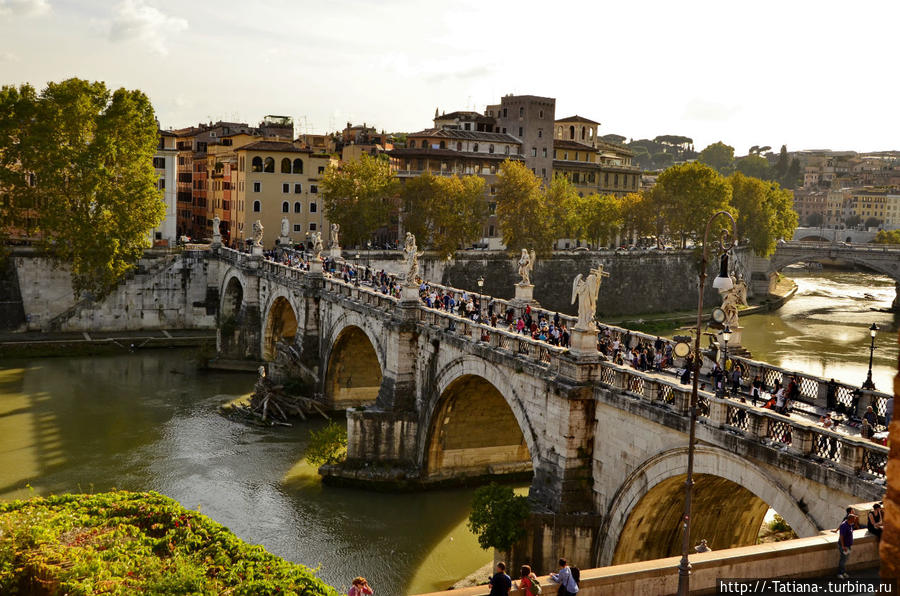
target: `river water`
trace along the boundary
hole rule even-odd
[[[491,559],[465,527],[472,490],[446,490],[415,494],[386,494],[322,486],[312,468],[303,459],[308,433],[323,422],[300,423],[292,428],[261,429],[223,418],[215,411],[219,404],[251,391],[253,374],[199,372],[191,350],[154,350],[116,356],[4,360],[0,366],[0,499],[71,491],[156,490],[212,517],[249,542],[261,544],[275,554],[319,569],[324,580],[345,591],[354,575],[366,575],[379,594],[405,594],[444,589]],[[743,317],[744,342],[757,358],[817,374],[832,375],[841,380],[863,382],[868,358],[867,328],[873,321],[885,329],[879,336],[874,379],[878,388],[889,389],[898,355],[893,315],[869,310],[891,306],[894,282],[885,277],[856,273],[818,273],[812,276],[793,272],[801,291],[779,312]]]

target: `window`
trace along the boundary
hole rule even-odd
[[[489,210],[489,215],[495,215],[496,213],[496,206],[497,206],[496,202],[491,202],[488,204]]]
[[[506,145],[505,148],[505,154],[508,155],[510,154],[510,146]]]
[[[488,236],[491,237],[495,236],[495,227],[492,225],[489,226],[489,231]]]
[[[283,183],[282,186],[282,192],[286,194],[286,193],[290,193],[290,184],[288,183]]]
[[[324,174],[325,172],[325,167],[323,166],[319,166],[317,172],[318,170],[318,174]]]
[[[292,169],[292,174],[303,174],[303,160],[298,158],[293,160]]]
[[[503,108],[503,118],[507,118],[508,116],[508,110],[507,108]]]
[[[281,164],[281,173],[291,173],[291,163],[289,158],[286,157],[282,159]]]
[[[165,189],[165,178],[160,178],[158,179],[158,183],[157,185],[158,189],[163,190]]]
[[[461,142],[457,142],[456,149],[458,151],[462,151],[463,147],[462,143]]]
[[[294,193],[297,194],[301,194],[302,192],[302,184],[298,183],[294,183]]]
[[[574,155],[574,161],[578,161],[579,157],[579,153],[576,151]]]
[[[542,129],[539,128],[538,131],[538,138],[542,138]]]
[[[166,163],[165,157],[154,157],[153,160],[153,164],[154,168],[159,169],[165,169],[165,161]]]
[[[439,148],[443,150],[444,149],[446,149],[446,142],[442,140],[441,142],[440,140]]]
[[[545,178],[546,178],[546,168],[542,168],[542,177]]]
[[[252,160],[252,172],[263,172],[263,161],[261,157],[255,156]]]
[[[253,193],[257,193],[261,192],[261,182],[254,182],[253,185]]]
[[[569,159],[568,154],[568,152],[564,152],[564,156],[563,158],[564,160],[568,160]]]
[[[295,214],[298,214],[302,212],[302,206],[301,202],[298,201],[294,203],[293,209]]]
[[[282,207],[281,209],[282,213],[289,213],[289,204],[286,200],[282,202]]]
[[[416,147],[416,143],[415,140],[409,140],[409,148],[414,148]]]
[[[544,113],[543,110],[540,110],[539,113],[539,118],[543,119],[542,118],[544,117]]]
[[[569,138],[572,140],[576,139],[575,138],[575,129],[574,125],[570,125],[569,130]]]
[[[518,130],[518,136],[521,137],[523,136],[524,131],[523,127],[519,127]]]
[[[581,129],[581,138],[583,141],[586,137],[586,130],[584,126],[582,126]]]
[[[536,157],[537,155],[537,149],[536,147],[532,147],[531,155],[532,157]]]
[[[309,225],[309,230],[312,231],[316,231],[317,227],[317,224],[314,222],[310,222]]]
[[[309,189],[309,192],[312,194],[317,194],[318,191],[317,186],[318,185],[311,185]]]
[[[265,158],[263,171],[269,173],[274,173],[275,167],[274,159],[270,157]]]
[[[617,187],[619,183],[619,176],[620,175],[616,174],[614,176],[614,187]]]
[[[253,212],[261,212],[261,204],[259,200],[253,202]]]
[[[309,208],[309,212],[312,213],[316,213],[317,211],[317,205],[315,202],[311,202]]]
[[[244,170],[244,166],[245,162],[244,156],[241,156],[239,162],[239,168],[242,172]]]
[[[491,144],[489,146],[488,152],[492,154],[494,153],[494,146],[495,145]]]
[[[293,231],[296,232],[302,232],[302,224],[294,224],[293,227]]]
[[[520,107],[519,110],[519,116],[520,118],[524,117],[524,112],[525,114],[524,107]]]
[[[543,158],[547,158],[548,156],[548,151],[546,147],[545,146],[542,150],[542,156]]]
[[[471,130],[471,123],[466,122],[465,124],[464,122],[464,130],[468,131]]]
[[[473,146],[473,152],[478,152],[479,147],[478,143],[475,143]]]

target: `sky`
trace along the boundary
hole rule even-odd
[[[758,0],[753,2],[602,0],[575,2],[463,0],[216,0],[0,0],[0,84],[30,83],[36,86],[74,76],[145,91],[151,99],[164,129],[213,120],[259,122],[266,113],[294,116],[296,133],[321,133],[342,128],[348,120],[391,131],[416,131],[429,127],[435,110],[483,109],[507,93],[556,97],[556,117],[578,114],[601,122],[600,132],[637,139],[672,133],[693,138],[697,149],[722,139],[741,155],[752,145],[788,146],[789,150],[823,148],[864,151],[900,149],[900,79],[897,75],[896,23],[900,22],[900,1]]]

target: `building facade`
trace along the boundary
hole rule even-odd
[[[612,194],[616,196],[623,196],[630,192],[638,192],[641,188],[641,170],[632,164],[633,152],[626,148],[598,138],[598,122],[577,115],[557,120],[554,124],[553,157],[553,173],[567,178],[582,196],[593,194]]]
[[[530,95],[505,95],[499,104],[487,106],[484,115],[495,120],[494,131],[503,134],[508,134],[520,140],[526,166],[546,184],[552,180],[553,172],[553,128],[555,117],[555,99]]]
[[[174,134],[168,131],[160,131],[158,147],[153,157],[153,164],[157,177],[157,187],[162,193],[162,197],[165,207],[165,215],[163,220],[157,227],[150,231],[150,241],[155,246],[174,246],[178,238],[177,227],[177,157],[176,138]]]

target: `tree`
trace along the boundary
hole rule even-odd
[[[414,234],[421,245],[426,245],[430,242],[431,228],[433,221],[433,209],[438,200],[439,192],[438,178],[426,171],[422,174],[408,179],[403,183],[400,191],[401,219],[404,231]]]
[[[626,141],[626,137],[621,135],[615,134],[607,134],[600,137],[602,140],[613,143],[618,144],[622,144]]]
[[[437,183],[438,192],[430,209],[432,233],[431,246],[442,255],[453,255],[460,246],[466,247],[479,238],[486,209],[484,198],[485,180],[478,176],[450,177],[438,178]]]
[[[859,215],[854,214],[849,216],[844,220],[844,224],[849,228],[853,228],[858,227],[862,220]]]
[[[702,239],[708,218],[718,210],[730,210],[731,188],[727,181],[712,168],[699,162],[692,162],[674,166],[664,171],[658,178],[656,186],[651,190],[651,197],[656,209],[664,220],[669,233],[680,238],[683,247],[687,238]]]
[[[791,238],[798,223],[798,217],[793,208],[793,196],[790,191],[780,188],[777,184],[746,176],[739,172],[735,172],[727,180],[731,188],[731,204],[737,212],[736,217],[737,230],[740,237],[749,241],[751,247],[757,255],[765,257],[774,252],[777,240],[781,238]]]
[[[665,230],[665,218],[658,208],[652,192],[637,192],[627,194],[619,200],[619,206],[623,231],[628,238],[635,236],[639,237],[651,235],[661,238]]]
[[[575,197],[570,214],[570,220],[571,238],[587,242],[599,247],[608,244],[622,224],[621,204],[615,196],[594,194],[584,197]]]
[[[546,195],[541,187],[541,182],[523,163],[506,160],[501,164],[496,185],[497,215],[498,223],[503,234],[503,241],[509,251],[515,252],[523,248],[533,249],[540,253],[549,252],[555,239],[554,231],[555,225],[550,219],[547,208]]]
[[[785,183],[785,179],[790,165],[790,160],[787,152],[786,145],[782,145],[778,159],[773,168],[775,177],[782,185],[787,186]]]
[[[346,458],[346,450],[348,441],[346,425],[341,425],[331,421],[328,425],[317,431],[311,431],[310,437],[305,456],[308,463],[317,468],[323,465],[330,465],[339,463]]]
[[[700,152],[699,161],[712,167],[721,174],[726,175],[730,174],[733,169],[734,159],[734,148],[719,141],[708,146],[704,150]]]
[[[467,525],[476,536],[482,549],[495,548],[507,554],[514,545],[526,535],[525,523],[530,513],[527,497],[516,495],[511,487],[493,483],[476,489]]]
[[[655,168],[662,169],[669,167],[674,163],[674,158],[672,154],[665,152],[655,153],[652,157]]]
[[[50,83],[39,94],[29,85],[2,87],[0,94],[0,237],[15,233],[38,234],[40,247],[52,258],[71,265],[73,288],[78,296],[86,292],[99,296],[109,292],[142,255],[149,242],[149,232],[165,217],[165,207],[152,161],[159,139],[154,111],[148,97],[141,91],[121,88],[111,93],[103,83],[72,78],[58,83]]]
[[[806,219],[807,226],[812,227],[817,227],[821,226],[824,222],[824,217],[821,213],[815,212],[809,214]]]
[[[893,245],[900,244],[900,230],[884,231],[886,230],[879,230],[873,242],[877,244],[891,244]]]
[[[791,161],[788,170],[782,183],[784,187],[792,189],[801,184],[803,176],[802,176],[799,159],[795,157]]]
[[[876,217],[870,217],[865,220],[864,226],[866,229],[871,228],[876,228],[882,225],[882,220]]]
[[[571,215],[575,208],[577,201],[580,197],[569,179],[564,176],[557,175],[552,179],[549,187],[541,189],[541,196],[544,207],[548,230],[552,242],[559,238],[569,238],[574,237],[573,219]]]
[[[769,165],[767,160],[757,154],[752,154],[735,161],[735,168],[744,175],[764,180],[769,180],[773,179],[772,173],[772,169]]]
[[[396,200],[399,190],[398,183],[391,170],[389,162],[363,154],[360,159],[344,163],[339,167],[333,166],[329,167],[321,183],[325,207],[326,217],[332,222],[341,225],[341,235],[347,245],[359,245],[369,239],[376,230],[389,224],[391,215],[396,211]]]

